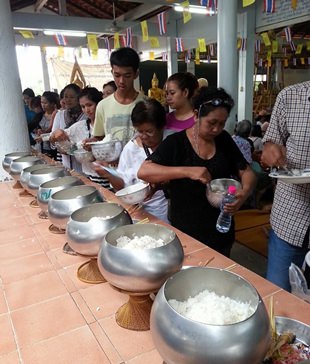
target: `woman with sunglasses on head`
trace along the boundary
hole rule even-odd
[[[120,156],[118,166],[116,171],[118,175],[112,174],[98,166],[93,167],[99,175],[109,179],[115,190],[119,190],[123,188],[138,182],[137,172],[144,160],[153,153],[161,142],[166,133],[164,129],[166,122],[165,108],[155,99],[148,99],[143,101],[139,101],[134,107],[131,114],[132,124],[136,131],[135,135],[125,146]],[[163,221],[168,223],[167,214],[168,206],[168,202],[162,190],[158,190],[143,203],[143,209]]]
[[[150,183],[157,183],[170,182],[170,192],[171,206],[170,217],[172,225],[228,257],[234,240],[234,226],[233,222],[229,232],[225,234],[216,231],[216,223],[220,210],[211,206],[206,197],[206,184],[214,179],[223,178],[240,178],[242,185],[242,189],[236,191],[236,202],[225,205],[225,211],[231,214],[235,213],[250,194],[255,185],[255,176],[230,135],[224,130],[225,124],[234,103],[231,97],[222,89],[201,87],[193,99],[195,118],[195,125],[185,130],[168,136],[159,146],[156,150],[142,165],[138,173],[138,177]]]

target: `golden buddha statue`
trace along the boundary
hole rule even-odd
[[[153,98],[162,103],[165,101],[164,94],[163,90],[158,87],[159,83],[159,82],[155,73],[153,75],[152,82],[152,86],[148,91],[148,97]]]

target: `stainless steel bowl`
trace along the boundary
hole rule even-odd
[[[52,194],[67,188],[84,184],[80,178],[73,176],[66,176],[62,177],[57,178],[41,184],[39,187],[37,194],[37,198],[38,204],[40,207],[42,211],[47,212],[48,208],[48,202]]]
[[[111,230],[124,225],[132,224],[132,220],[129,214],[122,206],[115,203],[108,203],[104,202],[89,205],[81,208],[73,212],[70,217],[68,222],[66,231],[69,244],[74,251],[83,255],[93,256],[97,256],[104,236]]]
[[[78,162],[80,163],[91,162],[95,160],[94,156],[93,156],[92,152],[86,150],[82,148],[78,149],[73,152],[73,155]]]
[[[136,224],[119,227],[109,232],[105,237],[98,255],[98,265],[101,272],[108,282],[117,287],[127,291],[139,293],[146,292],[157,291],[169,276],[181,269],[184,256],[183,249],[179,239],[175,233],[167,227],[156,224]],[[147,249],[126,249],[117,247],[117,239],[125,235],[131,239],[134,237],[149,236],[156,239],[162,238],[167,244],[159,248]]]
[[[217,179],[210,181],[207,185],[206,195],[209,202],[213,207],[220,208],[223,198],[227,192],[229,186],[234,186],[238,189],[242,188],[241,184],[237,180],[226,178],[220,178],[222,179]]]
[[[248,282],[236,274],[221,269],[202,267],[191,267],[177,273],[168,279],[157,294],[152,307],[150,324],[153,340],[158,351],[167,364],[200,364],[204,363],[221,364],[261,364],[270,344],[270,325],[267,311],[263,302],[256,289]],[[228,297],[243,302],[249,302],[255,311],[250,317],[238,323],[225,325],[211,325],[192,320],[185,317],[172,308],[168,301],[172,298],[182,302],[206,289],[219,295]]]
[[[5,171],[9,173],[10,169],[10,165],[12,161],[21,157],[27,156],[31,155],[31,152],[23,151],[25,152],[15,152],[9,153],[4,156],[4,158],[2,162],[2,166]]]
[[[36,170],[48,168],[48,165],[43,163],[44,164],[38,164],[28,167],[24,169],[23,170],[20,175],[20,182],[23,188],[26,189],[29,181],[30,175],[30,173]]]
[[[41,184],[54,179],[58,177],[62,177],[70,174],[64,167],[50,166],[45,167],[47,168],[36,170],[31,172],[30,175],[26,189],[31,194],[36,197],[37,196],[37,192]]]
[[[61,229],[65,229],[70,216],[73,212],[80,208],[96,202],[103,202],[103,198],[99,192],[94,186],[89,186],[85,185],[83,186],[76,186],[65,189],[57,192],[52,195],[49,200],[48,205],[48,215],[51,222],[56,226]]]
[[[44,164],[44,161],[39,158],[40,157],[34,156],[25,156],[16,159],[12,161],[10,165],[10,169],[9,173],[16,181],[20,180],[20,175],[23,170],[24,169],[31,166],[39,164]]]
[[[92,153],[96,160],[108,162],[112,162],[117,160],[119,157],[122,150],[122,142],[119,140],[112,140],[107,142],[101,141],[91,143],[91,145]]]

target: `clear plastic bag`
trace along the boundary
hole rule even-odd
[[[301,269],[293,263],[292,262],[289,268],[289,277],[291,288],[291,293],[304,300],[310,303],[310,289],[308,289],[307,282],[305,277]]]

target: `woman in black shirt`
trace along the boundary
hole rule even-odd
[[[233,105],[233,99],[222,89],[202,87],[193,99],[196,123],[193,127],[167,137],[150,157],[142,165],[138,173],[138,177],[153,184],[169,181],[171,204],[170,218],[172,225],[191,236],[223,254],[229,256],[234,239],[234,223],[228,233],[224,234],[216,231],[216,223],[220,210],[211,206],[206,197],[206,184],[213,179],[224,178],[237,178],[241,180],[242,188],[236,192],[236,199],[234,203],[225,205],[225,211],[234,214],[250,194],[255,185],[255,176],[251,169],[231,137],[224,129],[226,120]]]

